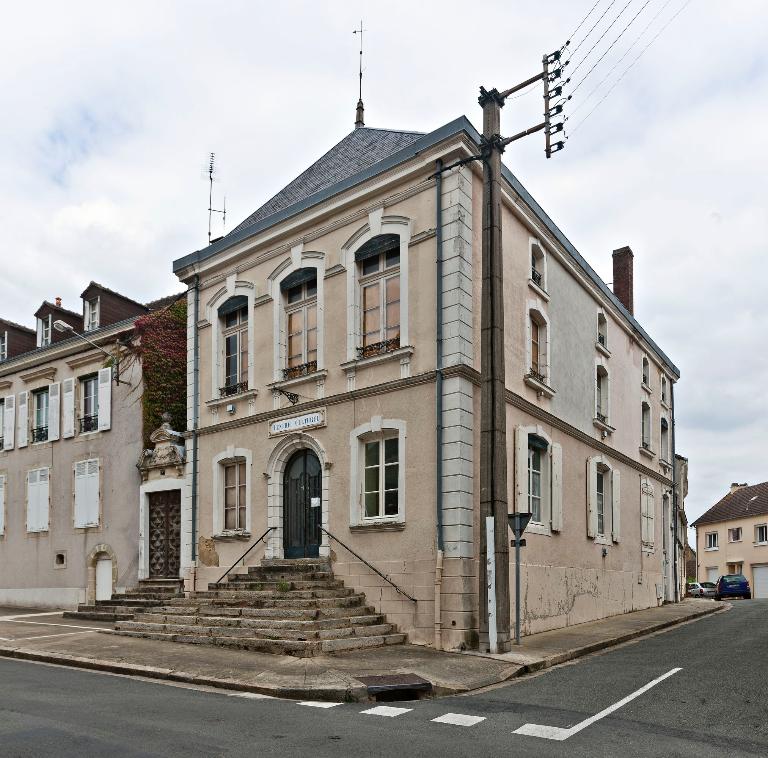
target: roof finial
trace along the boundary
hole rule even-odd
[[[364,121],[364,106],[362,98],[362,87],[363,69],[362,65],[363,53],[363,34],[364,30],[363,25],[363,21],[361,20],[359,29],[354,30],[353,34],[360,34],[359,72],[359,99],[357,105],[356,112],[355,129],[357,129],[365,126]]]

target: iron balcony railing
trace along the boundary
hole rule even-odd
[[[392,352],[400,348],[400,336],[375,343],[371,343],[357,348],[358,358],[363,359]]]
[[[229,397],[247,391],[248,387],[248,383],[246,381],[233,384],[228,384],[219,389],[220,397]]]
[[[317,361],[313,360],[299,365],[290,367],[283,369],[283,379],[286,380],[292,379],[308,375],[317,371]]]
[[[531,274],[531,278],[537,286],[541,286],[542,280],[542,273],[532,267]]]
[[[41,426],[32,428],[32,443],[44,442],[48,440],[48,426]]]
[[[546,378],[544,374],[535,369],[536,368],[531,367],[528,374],[528,377],[533,379],[543,384],[547,383],[546,382]]]
[[[79,419],[79,425],[80,433],[86,433],[90,432],[97,431],[98,427],[98,415],[87,415]]]
[[[607,416],[599,411],[597,411],[596,416],[598,420],[599,421],[604,424],[607,424]]]

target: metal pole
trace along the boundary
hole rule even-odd
[[[488,603],[487,610],[488,614],[489,652],[495,654],[499,652],[496,620],[497,616],[496,598],[495,595],[496,587],[494,543],[494,520],[492,516],[486,517],[486,541],[487,549],[486,558],[488,589]]]
[[[496,614],[495,627],[499,652],[508,652],[510,643],[509,546],[508,539],[507,472],[503,278],[501,234],[501,172],[500,113],[504,100],[497,90],[486,91],[481,89],[480,104],[483,108],[483,138],[482,142],[484,191],[482,253],[481,373],[481,449],[480,496],[481,523],[491,515],[494,519],[494,561]],[[485,608],[486,576],[480,576],[481,602]],[[490,643],[490,620],[483,619],[481,638],[487,634]],[[485,554],[486,544],[480,546]]]
[[[520,570],[520,540],[521,536],[516,533],[515,536],[515,644],[520,646],[520,599],[521,593]]]

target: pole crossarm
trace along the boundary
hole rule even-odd
[[[511,95],[528,86],[544,78],[545,74],[542,70],[542,72],[519,84],[515,85],[499,94],[503,101],[504,100]]]

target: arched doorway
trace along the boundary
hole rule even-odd
[[[294,453],[285,467],[283,478],[283,545],[285,558],[318,557],[321,540],[321,531],[322,469],[317,455],[310,449],[301,449]]]
[[[103,554],[96,560],[95,573],[95,598],[97,601],[110,600],[113,593],[113,562],[111,558]]]

